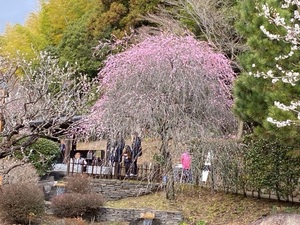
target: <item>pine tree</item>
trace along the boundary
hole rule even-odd
[[[275,125],[268,122],[266,118],[275,116],[279,119],[290,118],[296,118],[289,112],[283,112],[274,106],[274,101],[279,101],[287,104],[293,96],[299,96],[300,90],[297,86],[292,86],[288,84],[279,82],[273,83],[265,77],[255,78],[253,71],[259,71],[267,73],[278,66],[287,71],[294,70],[299,64],[299,52],[285,60],[275,60],[277,56],[289,54],[292,44],[284,40],[274,38],[272,39],[265,34],[264,30],[282,35],[286,32],[283,28],[273,23],[270,23],[268,19],[263,16],[265,3],[277,10],[289,24],[292,17],[293,7],[286,9],[281,8],[282,1],[277,0],[255,1],[246,0],[239,3],[241,18],[236,24],[237,28],[246,40],[249,48],[247,52],[239,56],[240,63],[245,70],[236,80],[234,93],[235,97],[235,102],[234,109],[238,116],[244,121],[252,125],[256,134],[271,136],[281,136],[286,141],[297,144],[299,128],[295,127],[286,127],[279,131]],[[275,76],[281,76],[277,70]]]

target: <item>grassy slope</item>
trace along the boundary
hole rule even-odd
[[[164,191],[145,196],[129,198],[116,201],[107,202],[106,206],[121,208],[148,208],[158,210],[178,210],[183,211],[184,219],[185,224],[196,225],[201,224],[200,221],[206,221],[202,224],[225,225],[247,225],[261,217],[279,212],[300,213],[300,205],[255,198],[245,197],[238,195],[219,193],[212,194],[209,190],[189,185],[176,186],[177,192],[176,201],[170,201],[166,200]]]

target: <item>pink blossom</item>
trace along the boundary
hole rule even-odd
[[[228,59],[223,55],[214,51],[206,42],[198,41],[192,36],[179,37],[174,35],[161,34],[163,35],[151,37],[121,53],[111,56],[106,60],[104,68],[99,73],[99,77],[102,81],[101,89],[105,93],[96,103],[91,114],[87,118],[90,127],[97,127],[99,133],[105,130],[116,130],[137,124],[155,127],[162,123],[170,127],[185,130],[182,128],[197,126],[205,130],[205,123],[209,123],[219,129],[223,126],[224,121],[233,116],[230,110],[232,103],[231,89],[235,76]],[[202,119],[202,125],[195,123],[196,119]]]

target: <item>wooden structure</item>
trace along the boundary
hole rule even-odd
[[[151,163],[150,164],[146,164],[138,165],[138,174],[135,176],[125,176],[125,166],[122,164],[119,165],[120,167],[119,173],[114,172],[117,171],[116,166],[112,166],[98,165],[85,165],[73,163],[69,163],[69,168],[68,175],[72,175],[80,173],[82,174],[86,174],[95,178],[108,179],[132,179],[141,180],[154,181],[161,182],[162,178],[162,171],[159,165]]]

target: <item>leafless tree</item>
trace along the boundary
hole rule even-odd
[[[157,14],[152,14],[147,17],[148,20],[160,25],[168,30],[181,34],[187,30],[184,24],[180,22],[189,20],[195,23],[200,32],[200,39],[207,41],[214,49],[227,55],[235,62],[237,53],[246,49],[242,41],[242,37],[237,33],[234,27],[234,21],[238,18],[234,11],[234,0],[164,0],[162,5],[159,9]]]

